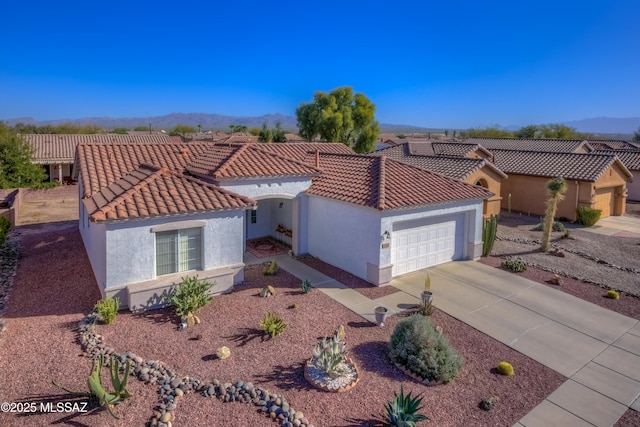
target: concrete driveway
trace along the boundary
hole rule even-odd
[[[566,376],[568,380],[537,407],[515,425],[519,427],[578,426],[612,426],[629,407],[640,411],[640,322],[572,296],[505,271],[471,261],[460,261],[445,264],[396,278],[390,284],[419,299],[426,275],[430,274],[435,305],[440,309],[526,355]]]
[[[622,216],[611,216],[599,220],[594,226],[590,227],[581,228],[581,230],[598,234],[609,235],[621,235],[621,237],[629,237],[629,233],[637,234],[637,237],[640,237],[640,217],[628,215]]]

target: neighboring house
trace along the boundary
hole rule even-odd
[[[81,202],[79,228],[97,280],[103,295],[119,295],[123,305],[135,310],[159,305],[162,294],[185,275],[196,275],[216,282],[214,293],[226,292],[243,279],[243,256],[246,239],[275,235],[279,223],[291,230],[292,249],[296,254],[309,253],[375,284],[387,284],[393,276],[455,259],[476,259],[481,252],[482,202],[493,195],[487,190],[386,158],[341,153],[348,147],[333,143],[218,144],[193,142],[161,144],[82,144],[78,146],[76,161]]]
[[[567,183],[567,190],[564,201],[559,203],[556,216],[576,220],[576,207],[583,206],[602,210],[602,218],[612,215],[618,216],[625,214],[627,184],[632,178],[631,173],[614,154],[589,154],[502,150],[493,149],[494,164],[510,177],[501,185],[502,208],[507,210],[509,198],[511,202],[511,209],[519,212],[543,216],[545,211],[546,196],[546,185],[549,180],[558,177],[563,177]]]
[[[587,141],[583,140],[536,139],[497,138],[469,138],[464,142],[474,144],[478,144],[491,152],[495,149],[528,151],[547,152],[584,153],[588,153],[594,150]]]
[[[147,143],[170,142],[169,136],[160,134],[140,134],[132,135],[110,134],[25,134],[24,137],[33,149],[32,162],[43,166],[46,171],[49,182],[65,183],[65,177],[73,176],[73,168],[76,146],[81,143]]]
[[[588,140],[589,145],[593,148],[594,151],[608,151],[612,150],[616,151],[621,150],[637,150],[639,149],[630,142],[623,140]]]
[[[451,143],[416,143],[408,142],[403,144],[374,152],[370,155],[384,155],[407,164],[463,181],[469,184],[476,185],[486,188],[494,194],[491,198],[485,200],[483,208],[483,214],[486,218],[491,215],[499,215],[501,208],[501,183],[507,179],[506,175],[491,163],[485,159],[490,156],[489,152],[477,144]]]
[[[598,151],[597,154],[603,154],[616,155],[630,172],[632,176],[633,181],[627,184],[627,192],[628,190],[627,200],[640,201],[640,150],[634,151],[608,151]]]

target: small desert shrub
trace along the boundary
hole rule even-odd
[[[614,299],[614,300],[618,300],[620,297],[618,292],[614,290],[609,290],[607,293],[607,298]]]
[[[565,231],[565,227],[563,223],[559,221],[555,221],[553,224],[552,231],[561,232],[561,231]],[[534,231],[543,231],[543,226],[544,228],[543,222],[539,223],[535,226]]]
[[[269,335],[273,338],[283,333],[287,326],[283,319],[272,312],[267,312],[262,319],[258,325],[264,330],[265,334]]]
[[[4,246],[4,245],[9,234],[11,230],[11,223],[9,219],[3,216],[0,216],[0,247]]]
[[[522,272],[527,270],[527,266],[525,262],[523,260],[516,258],[512,259],[510,259],[502,262],[501,267],[507,270],[517,273]]]
[[[303,293],[306,294],[310,292],[312,288],[312,284],[310,280],[306,279],[307,280],[302,281],[300,286]]]
[[[572,235],[570,230],[568,229],[566,229],[564,233],[563,238],[566,239],[574,240],[574,237]]]
[[[171,305],[175,307],[176,314],[179,316],[185,316],[191,313],[196,314],[199,309],[211,303],[212,297],[209,293],[210,289],[215,285],[206,280],[200,280],[196,277],[183,277],[181,283],[168,295],[164,299]]]
[[[336,374],[338,367],[343,360],[347,353],[346,344],[338,338],[338,334],[335,334],[334,337],[327,339],[326,337],[319,341],[312,349],[313,361],[316,366],[324,372],[328,374]]]
[[[118,297],[111,297],[102,299],[97,302],[94,308],[97,312],[102,320],[107,324],[111,324],[115,319],[120,307],[120,302]]]
[[[388,345],[389,356],[392,361],[403,366],[421,378],[431,381],[441,381],[448,382],[455,378],[464,362],[463,358],[450,345],[447,339],[437,331],[426,317],[419,315],[411,315],[397,323]]]
[[[386,412],[386,419],[384,419],[384,427],[398,426],[415,427],[417,422],[425,420],[429,420],[427,416],[417,413],[423,408],[419,406],[423,400],[420,394],[412,398],[411,392],[405,396],[401,385],[401,391],[399,396],[394,390],[394,396],[393,400],[387,402],[385,406]]]
[[[601,214],[602,214],[602,210],[589,208],[590,207],[578,207],[576,210],[576,217],[577,215],[576,223],[587,226],[591,226],[595,225],[600,218]]]
[[[514,369],[512,365],[510,363],[506,362],[500,362],[497,367],[497,370],[499,374],[507,376],[511,376],[514,375]]]
[[[278,268],[276,260],[273,260],[268,268],[267,268],[263,270],[263,274],[267,276],[272,276],[277,274]]]

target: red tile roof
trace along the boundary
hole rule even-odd
[[[300,161],[308,161],[308,153],[314,153],[316,150],[322,153],[345,154],[355,154],[351,148],[342,143],[328,142],[293,142],[289,143],[265,143],[259,144],[259,148],[279,154],[286,157]],[[313,166],[315,163],[307,163]]]
[[[219,144],[213,144],[205,153],[192,159],[186,166],[187,171],[197,176],[204,177],[216,180],[221,179],[234,179],[291,176],[312,176],[319,175],[319,170],[300,161],[288,158],[270,151],[262,149],[262,144],[233,144],[229,145]]]
[[[150,165],[143,165],[109,185],[102,188],[92,196],[82,200],[91,221],[115,220],[145,218],[164,215],[194,213],[214,210],[239,209],[257,205],[254,201],[246,197],[238,195],[188,176]]]
[[[631,179],[631,174],[615,155],[611,154],[538,152],[532,151],[504,150],[492,150],[494,164],[508,175],[513,174],[536,176],[553,178],[558,177],[574,180],[594,182],[612,165],[617,162],[625,174]]]
[[[168,135],[156,134],[151,135],[145,134],[126,135],[116,134],[24,134],[26,141],[30,144],[34,151],[32,158],[33,163],[48,164],[73,163],[75,155],[75,150],[77,145],[83,143],[165,143],[171,142]]]
[[[212,144],[195,142],[183,143],[168,143],[127,144],[80,144],[77,149],[74,173],[79,174],[83,183],[84,197],[89,197],[138,168],[143,164],[148,164],[166,168],[173,172],[183,172],[185,166],[192,156],[202,155]]]
[[[373,156],[326,154],[319,154],[319,166],[323,174],[314,180],[312,186],[306,193],[331,198],[380,210],[398,209],[446,203],[458,200],[484,199],[494,195],[488,190],[393,160],[385,156]]]

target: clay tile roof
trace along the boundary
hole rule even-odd
[[[183,172],[185,166],[193,156],[197,156],[203,153],[210,147],[211,143],[198,142],[182,143],[167,143],[122,144],[84,143],[77,146],[74,174],[80,174],[83,185],[83,197],[89,197],[141,166],[142,164],[161,165],[173,172]]]
[[[273,152],[262,149],[260,144],[233,144],[229,145],[219,144],[210,144],[209,149],[201,155],[192,159],[186,166],[187,171],[197,176],[215,179],[231,179],[254,178],[284,176],[311,176],[318,175],[321,171],[300,161],[288,158]]]
[[[300,161],[308,161],[308,154],[317,151],[323,153],[346,154],[355,154],[353,150],[344,144],[340,143],[326,142],[289,142],[287,143],[262,143],[258,145],[261,149],[275,153],[293,159]],[[307,163],[312,165],[315,163]]]
[[[166,143],[170,141],[168,135],[154,134],[150,135],[140,134],[129,135],[113,134],[25,134],[24,137],[34,150],[32,160],[35,163],[47,164],[64,163],[73,163],[75,156],[76,145],[83,143]]]
[[[596,151],[617,150],[637,150],[637,148],[631,143],[627,141],[621,140],[588,140],[589,145]]]
[[[482,199],[490,197],[492,193],[483,188],[467,184],[457,180],[402,163],[384,156],[370,156],[331,154],[321,153],[319,162],[322,175],[315,179],[307,193],[370,207],[379,210],[399,209],[452,202],[457,200]]]
[[[629,150],[621,151],[616,151],[608,150],[606,151],[597,151],[593,153],[598,154],[604,154],[613,155],[617,156],[624,166],[631,171],[640,171],[640,150],[634,151],[627,151]]]
[[[475,152],[480,150],[486,157],[490,156],[490,152],[486,150],[483,146],[473,143],[447,142],[433,142],[429,141],[421,142],[407,141],[395,146],[378,150],[374,153],[384,154],[394,158],[399,155],[402,156],[411,155],[434,156],[459,157],[466,157]]]
[[[592,151],[590,145],[585,140],[569,140],[547,139],[527,139],[505,138],[469,138],[464,142],[481,145],[492,152],[495,149],[528,151],[549,152],[561,152],[572,153],[581,150]]]
[[[149,165],[143,165],[109,185],[103,188],[92,196],[82,200],[91,221],[100,221],[145,218],[163,215],[194,213],[205,211],[231,209],[242,209],[257,204],[252,200],[191,177],[172,172],[167,169]]]
[[[598,154],[538,152],[532,151],[504,150],[492,150],[494,163],[497,167],[508,175],[514,174],[547,177],[551,178],[560,177],[567,179],[593,182],[597,181],[607,168],[617,162],[627,176],[631,179],[631,174],[614,154]]]

